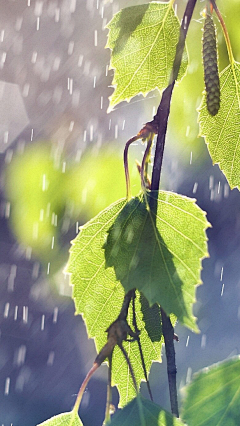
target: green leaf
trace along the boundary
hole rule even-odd
[[[120,102],[124,100],[128,101],[133,97],[141,93],[145,96],[149,92],[157,88],[161,91],[168,85],[173,63],[178,40],[180,27],[178,19],[169,3],[151,2],[152,3],[135,6],[125,8],[116,14],[107,26],[109,33],[107,47],[112,49],[110,67],[115,70],[113,85],[115,89],[113,94],[110,98],[110,102],[109,111]],[[179,77],[183,76],[186,70],[187,64],[187,54],[185,52],[180,70]]]
[[[240,188],[240,101],[240,63],[234,62],[226,68],[220,73],[220,86],[221,102],[219,111],[217,115],[213,117],[208,113],[206,103],[206,95],[204,95],[199,111],[199,115],[198,119],[200,127],[200,135],[204,136],[213,164],[218,163],[220,168],[225,175],[231,188],[237,187]]]
[[[110,206],[81,228],[80,234],[73,241],[69,260],[66,271],[71,274],[70,280],[74,287],[73,296],[77,314],[82,314],[86,324],[89,337],[94,338],[98,352],[103,347],[107,340],[106,330],[119,314],[124,296],[124,289],[117,279],[113,268],[105,269],[105,253],[103,247],[107,237],[107,232],[126,203],[126,200],[120,200]],[[141,330],[140,337],[147,371],[149,372],[152,362],[161,360],[162,335],[160,314],[158,306],[149,307],[147,301],[137,293],[136,306],[137,327]],[[120,349],[115,347],[113,357],[113,369],[112,373],[113,383],[117,385],[120,393],[120,406],[124,405],[136,395],[128,367]],[[144,378],[143,369],[141,363],[137,342],[124,342],[124,346],[131,361],[138,385]],[[132,323],[131,314],[128,318],[130,326]]]
[[[118,412],[114,416],[112,420],[109,424],[109,426],[121,426],[125,425],[138,426],[183,426],[182,420],[176,418],[156,404],[144,398],[139,396],[133,400],[122,410]]]
[[[239,380],[240,374],[240,356],[235,357],[235,358],[216,364],[201,371],[195,375],[191,384],[186,387],[186,398],[183,404],[183,420],[187,422],[188,426],[235,426],[239,424],[240,414],[240,384]]]
[[[53,417],[38,425],[39,426],[83,426],[83,424],[80,419],[78,415],[79,414],[74,411],[71,412],[63,413]]]
[[[195,301],[195,286],[200,283],[201,260],[208,255],[207,248],[205,230],[209,225],[203,211],[195,204],[195,200],[171,192],[159,191],[156,221],[155,227],[155,221],[147,206],[143,196],[133,198],[121,211],[110,230],[105,246],[106,266],[114,267],[117,279],[120,280],[126,292],[135,287],[143,293],[151,305],[156,302],[160,304],[169,316],[172,312],[185,325],[191,329],[198,331],[192,311],[192,306]]]

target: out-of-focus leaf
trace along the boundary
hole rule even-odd
[[[38,425],[39,426],[83,426],[83,424],[80,419],[78,415],[75,411],[71,411],[73,412],[63,413],[62,413],[49,419]]]
[[[184,424],[181,420],[176,418],[159,406],[151,401],[139,396],[133,400],[114,416],[112,420],[108,425],[111,426],[121,426],[125,425],[138,426],[183,426]]]
[[[240,416],[240,385],[239,381],[240,373],[240,356],[220,363],[204,369],[195,375],[192,382],[185,388],[186,394],[185,401],[183,402],[182,419],[187,422],[188,426],[235,426],[239,424]]]
[[[141,93],[145,96],[149,92],[157,88],[161,91],[168,85],[178,40],[180,27],[178,19],[175,15],[173,9],[168,3],[154,2],[150,3],[126,8],[116,14],[107,26],[109,33],[107,47],[112,50],[110,67],[115,70],[113,82],[115,89],[113,94],[110,98],[110,103],[109,110],[123,100],[129,101],[132,97]],[[180,70],[179,79],[184,75],[187,65],[187,54],[185,52]]]
[[[110,229],[105,247],[106,265],[114,268],[117,278],[122,284],[126,292],[135,287],[144,294],[150,304],[159,303],[168,315],[172,313],[176,315],[180,322],[191,329],[198,330],[192,311],[192,306],[195,301],[196,285],[200,283],[201,260],[208,255],[205,230],[209,225],[203,211],[195,204],[195,200],[170,192],[160,191],[158,198],[158,203],[156,221],[150,212],[142,195],[133,199],[123,207]]]
[[[80,233],[72,243],[69,260],[66,271],[71,274],[70,281],[74,287],[73,296],[77,314],[82,314],[87,327],[88,336],[95,339],[98,352],[106,342],[106,330],[119,314],[124,296],[124,290],[121,283],[117,281],[113,268],[105,269],[105,256],[103,246],[106,239],[108,230],[126,203],[126,200],[120,200],[107,208],[80,229]],[[159,307],[155,305],[150,309],[147,302],[138,292],[136,300],[136,314],[138,327],[141,331],[140,337],[147,371],[149,372],[152,362],[161,360],[162,335],[161,330],[161,320]],[[120,406],[124,405],[136,395],[126,360],[117,346],[114,350],[112,374],[113,383],[117,385],[120,393]],[[144,378],[137,342],[124,342],[124,346],[131,361],[138,385]],[[131,309],[128,319],[129,325],[133,324]]]
[[[229,184],[231,188],[237,187],[240,188],[240,63],[235,62],[223,70],[220,75],[220,84],[221,102],[218,114],[213,117],[208,113],[206,102],[206,95],[204,95],[199,111],[200,134],[204,136],[213,164],[218,163],[220,168],[223,172],[228,180]]]

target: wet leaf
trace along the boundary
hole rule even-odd
[[[172,415],[156,404],[144,398],[139,396],[133,400],[113,417],[112,421],[109,424],[109,426],[121,426],[125,425],[138,426],[183,426],[183,422]]]
[[[82,314],[87,327],[88,336],[95,339],[96,346],[98,353],[106,342],[107,337],[106,330],[119,314],[124,296],[124,290],[120,282],[116,280],[114,268],[105,269],[105,253],[103,247],[107,237],[107,232],[126,203],[126,200],[120,200],[103,211],[80,229],[80,233],[72,243],[69,260],[66,271],[71,274],[70,280],[73,287],[73,296],[77,314]],[[147,370],[149,372],[152,362],[161,360],[161,352],[162,340],[160,310],[158,306],[149,307],[147,301],[137,293],[136,306],[137,327],[141,330],[140,338]],[[113,383],[117,385],[120,393],[120,406],[124,405],[136,395],[128,367],[120,349],[116,346],[113,356],[113,369],[112,373]],[[138,385],[144,378],[137,342],[124,342],[124,346],[131,361]],[[131,312],[128,319],[129,325],[133,325]]]
[[[73,412],[62,413],[49,419],[42,423],[37,426],[83,426],[83,424],[80,419],[78,415],[75,411],[71,411]]]
[[[114,268],[117,278],[122,284],[126,292],[135,287],[144,294],[150,304],[158,302],[169,316],[172,312],[186,326],[197,331],[196,320],[192,313],[192,306],[195,301],[196,285],[200,283],[201,260],[208,255],[205,230],[209,225],[203,211],[195,204],[195,200],[170,192],[160,191],[158,198],[158,204],[155,228],[154,219],[147,206],[143,196],[134,198],[124,206],[110,229],[105,247],[106,265]]]
[[[213,164],[217,163],[227,179],[231,188],[237,187],[240,188],[240,63],[235,62],[223,70],[220,75],[220,90],[221,102],[219,112],[213,117],[208,113],[206,103],[206,96],[204,95],[199,111],[199,115],[198,119],[200,126],[200,133],[205,139]]]
[[[239,375],[240,377],[240,357],[238,357],[216,364],[201,371],[195,375],[191,384],[186,387],[186,397],[183,406],[183,412],[182,416],[183,420],[187,422],[188,426],[235,426],[239,424],[240,390]]]
[[[112,110],[115,105],[124,100],[129,101],[132,97],[142,93],[145,97],[148,92],[157,88],[161,91],[168,85],[170,75],[172,67],[179,35],[179,22],[172,8],[168,3],[154,2],[150,2],[152,3],[129,7],[123,9],[114,16],[107,26],[109,33],[107,47],[112,49],[110,67],[115,70],[113,85],[115,89],[113,94],[110,98],[110,103],[109,110]],[[186,70],[187,64],[187,55],[185,51],[180,71],[179,77],[183,76]]]

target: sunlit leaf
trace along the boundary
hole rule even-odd
[[[49,419],[42,423],[37,426],[83,426],[83,424],[80,419],[78,415],[75,411],[71,411],[73,412],[62,413]]]
[[[116,14],[107,26],[109,33],[107,47],[112,50],[110,67],[115,70],[113,85],[115,89],[113,94],[110,98],[110,103],[109,110],[123,100],[129,101],[132,97],[141,93],[145,96],[150,91],[157,88],[161,91],[168,85],[170,75],[172,67],[179,35],[179,22],[172,8],[168,3],[154,2],[125,8]],[[186,71],[187,61],[187,56],[185,51],[179,75],[181,78]]]
[[[213,117],[208,113],[206,103],[206,97],[204,96],[199,111],[200,134],[205,137],[209,152],[212,158],[213,164],[218,163],[220,168],[223,172],[228,180],[229,184],[231,188],[237,187],[240,188],[240,63],[234,62],[232,66],[230,64],[220,75],[220,86],[221,102],[219,111],[217,115]]]
[[[195,323],[195,318],[192,313],[192,306],[195,301],[196,285],[200,283],[201,260],[207,256],[207,248],[205,230],[208,225],[204,212],[195,204],[195,200],[170,192],[160,191],[158,198],[158,204],[155,228],[153,216],[149,211],[143,196],[134,198],[123,208],[110,229],[107,241],[105,245],[106,265],[114,267],[117,279],[122,283],[126,292],[133,288],[141,290],[151,305],[156,302],[161,305],[167,314],[173,313],[184,325],[197,331],[197,327]]]
[[[121,426],[125,425],[138,426],[183,426],[183,422],[172,415],[156,404],[150,401],[139,396],[133,400],[113,417],[112,421],[109,424],[109,426]]]
[[[106,209],[81,228],[79,235],[74,239],[66,272],[71,273],[71,282],[74,287],[73,294],[77,314],[82,314],[86,324],[89,337],[95,337],[97,352],[104,346],[107,337],[106,330],[119,314],[124,296],[124,290],[121,284],[117,281],[113,268],[105,269],[105,256],[103,246],[106,239],[108,230],[126,203],[126,200],[120,200]],[[147,370],[149,372],[152,362],[161,360],[161,352],[162,340],[160,312],[158,306],[149,307],[147,301],[137,293],[136,306],[137,325],[141,332],[140,337]],[[120,394],[120,405],[124,405],[136,395],[129,370],[125,360],[119,348],[115,348],[113,358],[113,381],[118,387]],[[137,342],[124,342],[124,346],[131,361],[138,385],[144,378],[143,369],[141,363]],[[130,313],[128,320],[131,327],[132,322]]]
[[[186,397],[183,406],[183,412],[182,416],[183,420],[187,422],[188,426],[235,426],[239,424],[240,414],[240,385],[239,381],[240,373],[240,356],[220,363],[204,369],[195,375],[192,382],[186,388]]]

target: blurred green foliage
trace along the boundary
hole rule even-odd
[[[77,227],[76,223],[81,224],[94,216],[108,205],[120,198],[125,197],[126,191],[122,156],[114,146],[106,146],[99,149],[94,148],[86,151],[79,162],[62,158],[56,161],[57,156],[51,143],[41,141],[27,147],[22,155],[17,155],[6,169],[6,197],[11,204],[11,211],[10,220],[11,226],[19,242],[33,249],[33,254],[39,258],[43,263],[55,262],[55,270],[67,259],[69,244],[64,253],[61,248],[63,235],[72,227]],[[130,163],[132,186],[135,195],[140,191],[140,180],[136,166],[133,161]]]

